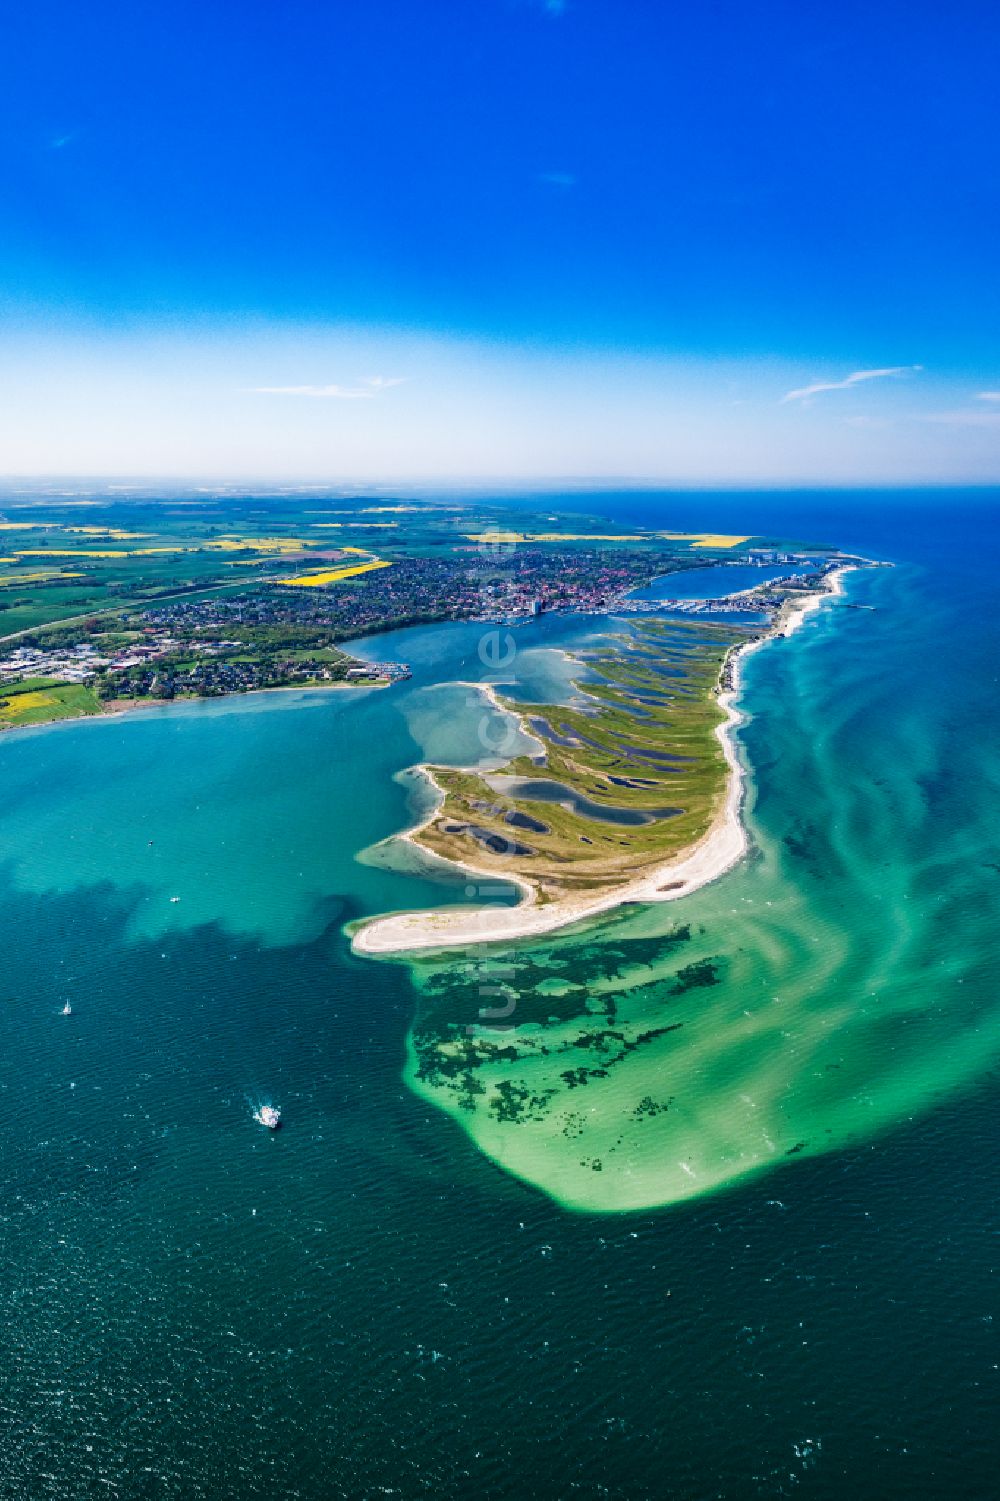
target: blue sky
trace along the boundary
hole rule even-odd
[[[690,482],[988,480],[1000,478],[998,12],[988,3],[658,3],[646,0],[386,0],[370,3],[38,3],[8,13],[0,75],[0,472],[209,474],[272,477],[639,477]]]

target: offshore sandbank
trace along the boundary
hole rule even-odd
[[[489,896],[491,883],[497,896],[518,888],[524,898],[514,907],[488,903],[479,907],[389,914],[363,922],[352,933],[352,948],[362,955],[390,954],[468,946],[543,935],[593,917],[625,904],[673,901],[717,879],[740,860],[749,846],[742,814],[745,776],[732,733],[745,717],[736,704],[740,691],[740,669],[745,656],[774,640],[789,636],[826,601],[843,593],[843,575],[857,564],[846,564],[825,575],[820,588],[785,605],[770,631],[755,641],[734,648],[727,658],[716,699],[725,715],[715,729],[728,769],[723,800],[708,831],[689,849],[660,864],[640,878],[597,892],[540,903],[535,886],[526,878],[462,861],[460,868],[490,884],[470,885],[469,895]],[[436,816],[436,808],[417,826],[395,837],[416,844],[420,833]],[[497,708],[503,707],[490,684],[476,685]],[[430,768],[420,767],[424,775],[434,782]]]

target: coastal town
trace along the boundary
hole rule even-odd
[[[459,619],[506,622],[556,610],[600,612],[621,602],[630,591],[678,568],[677,556],[648,549],[576,548],[569,553],[552,548],[522,547],[498,560],[473,548],[449,557],[403,556],[349,588],[304,590],[271,584],[231,597],[204,601],[183,599],[145,612],[144,618],[151,624],[194,633],[221,628],[226,622],[260,626],[327,627],[336,641],[409,625]]]
[[[347,649],[351,640],[409,626],[461,620],[513,625],[547,613],[752,615],[770,620],[794,592],[817,587],[834,560],[766,546],[734,549],[750,539],[663,533],[631,536],[461,531],[433,511],[416,528],[413,544],[380,544],[382,556],[351,544],[330,548],[323,535],[310,547],[280,534],[274,520],[265,535],[227,537],[210,528],[201,548],[182,552],[188,573],[209,564],[202,589],[193,577],[118,584],[116,604],[71,618],[50,620],[0,639],[0,728],[120,708],[139,701],[222,696],[275,688],[391,684],[410,675],[406,662],[360,660]],[[642,598],[639,592],[654,582],[708,564],[790,570],[720,599]],[[84,548],[75,556],[73,576],[90,580],[91,571],[156,557],[155,569],[168,567],[155,548],[131,552]],[[124,542],[149,535],[109,525],[87,529],[85,538]],[[35,579],[38,602],[65,586],[65,573]],[[61,555],[49,529],[42,540],[52,560]],[[253,569],[244,580],[234,579],[235,568]],[[21,554],[10,554],[17,578]],[[397,524],[368,521],[388,531]],[[30,531],[36,523],[8,523]]]
[[[476,547],[451,557],[401,556],[389,566],[307,589],[282,581],[255,581],[234,592],[208,598],[188,595],[143,609],[127,609],[26,632],[0,646],[0,684],[57,683],[89,686],[99,704],[247,692],[276,687],[397,682],[410,674],[406,663],[360,661],[342,650],[342,642],[404,626],[459,619],[509,623],[553,610],[600,612],[619,605],[631,590],[676,565],[675,557],[640,549],[576,549],[568,556],[541,548],[522,548],[500,567]]]
[[[48,679],[77,684],[96,683],[101,698],[207,696],[297,684],[392,682],[410,676],[406,665],[393,662],[366,663],[331,650],[325,656],[266,654],[250,659],[245,642],[223,639],[200,642],[195,648],[163,630],[147,626],[124,649],[109,653],[88,642],[53,649],[19,646],[0,661],[0,683],[15,683],[28,679]]]

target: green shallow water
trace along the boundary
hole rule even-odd
[[[412,661],[414,680],[389,691],[274,695],[13,735],[0,739],[0,1279],[0,1496],[39,1498],[472,1496],[560,1498],[989,1496],[995,1477],[998,1002],[996,531],[948,507],[895,515],[845,503],[814,532],[900,558],[900,568],[853,580],[850,597],[876,612],[836,606],[747,665],[743,751],[752,769],[752,858],[712,887],[672,906],[629,911],[491,961],[514,964],[515,1031],[481,1036],[482,953],[378,963],[351,956],[342,925],[376,911],[467,900],[465,878],[393,856],[380,842],[419,812],[422,787],[400,773],[422,757],[469,759],[483,707],[471,689],[435,686],[476,679],[478,627],[424,629],[370,643],[370,653]],[[541,620],[522,636],[520,696],[530,704],[569,693],[564,659],[545,650],[600,635],[589,622]],[[478,1057],[471,1088],[458,1068],[417,1079],[420,1055],[444,1040],[512,1047],[515,1056]],[[269,1137],[250,1118],[261,1099],[281,1104],[286,1128]],[[714,497],[711,524],[737,531],[744,505]],[[760,530],[795,536],[794,501],[786,527],[761,513]]]

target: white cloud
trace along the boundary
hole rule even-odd
[[[977,394],[977,399],[981,401],[1000,403],[1000,391],[982,391]]]
[[[205,483],[319,484],[376,491],[419,479],[430,489],[445,477],[494,487],[513,480],[617,484],[625,475],[645,484],[751,488],[780,485],[997,483],[1000,479],[1000,404],[975,400],[978,390],[1000,389],[1000,368],[948,370],[881,384],[814,398],[816,407],[778,408],[780,394],[814,379],[847,376],[842,365],[769,359],[682,358],[569,343],[556,347],[395,329],[275,321],[166,329],[158,323],[93,333],[89,326],[61,328],[26,321],[0,339],[0,409],[4,416],[3,467],[7,474],[103,475],[123,479],[184,473]],[[844,423],[862,413],[892,419],[883,429]],[[365,397],[310,396],[330,384]],[[927,422],[922,414],[955,411],[969,416]],[[249,384],[278,388],[279,394],[250,396]],[[386,383],[410,375],[405,390]]]
[[[924,368],[920,365],[909,365],[857,371],[851,373],[842,380],[830,382],[818,382],[787,392],[781,399],[783,403],[799,400],[807,400],[821,393],[846,389],[868,381],[919,372]]]
[[[250,388],[254,394],[270,394],[346,400],[373,399],[383,391],[404,383],[406,377],[393,377],[373,376],[364,378],[358,386],[346,386],[337,384],[313,385],[265,386]]]
[[[971,409],[965,410],[958,409],[925,414],[923,420],[932,423],[958,427],[994,429],[1000,427],[1000,411]]]
[[[538,181],[544,184],[560,188],[568,189],[576,185],[577,180],[574,174],[562,171],[546,171],[538,174]]]

